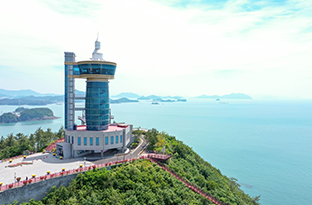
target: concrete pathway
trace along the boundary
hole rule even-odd
[[[11,163],[5,162],[0,163],[0,180],[3,184],[7,184],[15,182],[14,176],[16,172],[16,177],[21,177],[21,180],[25,180],[26,176],[30,179],[33,173],[37,176],[42,176],[46,175],[47,171],[50,171],[51,175],[53,173],[62,171],[62,168],[65,168],[66,170],[78,168],[80,164],[84,164],[83,160],[82,158],[66,159],[61,160],[48,153],[44,154],[40,153],[35,153],[37,154],[29,155],[26,159],[22,158],[16,159]],[[15,164],[20,162],[33,162],[33,164],[19,166],[13,167],[8,167],[9,164]],[[93,163],[87,161],[86,166],[94,165]]]

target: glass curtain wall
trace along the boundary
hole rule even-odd
[[[103,82],[87,81],[86,95],[85,104],[85,108],[86,120],[87,130],[105,130],[108,128],[109,122],[109,89],[108,82]]]

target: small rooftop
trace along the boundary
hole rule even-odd
[[[126,124],[111,124],[109,125],[107,130],[103,130],[100,132],[107,132],[120,131],[128,127],[128,125]],[[86,129],[86,125],[79,125],[78,127],[77,125],[77,130],[75,131],[91,131],[93,130],[88,130]]]

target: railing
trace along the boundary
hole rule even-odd
[[[168,155],[156,154],[149,154],[145,155],[147,158],[156,159],[166,160],[172,157],[170,156],[172,155]]]
[[[64,142],[64,138],[60,138],[56,140],[48,146],[45,150],[47,152],[49,152],[55,147],[56,143],[63,142]]]
[[[142,159],[145,157],[136,157],[138,158],[133,158],[124,160],[112,161],[107,163],[99,164],[95,164],[91,166],[85,167],[80,167],[76,169],[73,169],[65,171],[58,172],[47,174],[43,176],[36,177],[26,180],[8,184],[2,185],[0,185],[0,191],[4,191],[8,189],[18,187],[29,184],[38,182],[57,177],[61,177],[61,176],[73,174],[81,172],[83,172],[97,168],[101,168],[105,167],[119,164],[137,160],[138,159]]]
[[[16,156],[5,159],[0,160],[0,161],[5,162],[10,160],[11,158],[12,160],[17,159],[22,157],[25,155],[18,155],[20,156]]]

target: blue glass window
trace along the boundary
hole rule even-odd
[[[72,145],[74,142],[74,137],[72,135]]]
[[[122,143],[122,135],[120,135],[120,143]]]
[[[90,145],[93,145],[93,137],[90,137]]]
[[[78,145],[81,145],[81,137],[78,137]]]
[[[109,122],[109,87],[108,82],[97,82],[89,81],[91,82],[87,82],[86,94],[85,103],[85,110],[86,118],[87,130],[105,130],[108,128]]]
[[[118,136],[116,136],[116,145],[118,142]]]
[[[115,143],[113,142],[114,138],[115,137],[111,136],[111,144]]]
[[[105,145],[108,145],[108,137],[105,137]]]
[[[87,139],[88,138],[84,137],[84,145],[87,145]]]
[[[99,143],[99,138],[97,136],[96,140],[96,144],[98,147]]]

